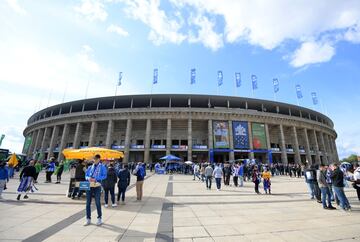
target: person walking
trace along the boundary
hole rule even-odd
[[[307,184],[309,190],[310,198],[313,199],[316,197],[318,201],[322,202],[320,200],[316,190],[315,183],[317,183],[317,176],[316,171],[314,167],[314,166],[309,167],[311,168],[306,169],[304,175],[306,184]]]
[[[79,200],[83,193],[83,190],[80,191],[79,188],[80,187],[75,184],[84,181],[86,181],[85,177],[85,173],[87,169],[86,169],[85,165],[86,165],[84,160],[79,160],[77,165],[75,169],[75,173],[74,178],[75,185],[73,189],[71,197],[73,198],[71,199],[75,199],[76,196]]]
[[[193,177],[194,175],[193,179],[194,181],[196,176],[200,181],[201,179],[199,175],[200,173],[199,172],[200,168],[198,164],[194,164],[193,171]]]
[[[53,157],[51,157],[48,164],[47,165],[46,175],[46,179],[45,183],[51,183],[51,177],[55,170],[55,158]]]
[[[56,184],[60,184],[61,182],[61,177],[64,170],[64,161],[61,161],[59,165],[56,170],[57,181]]]
[[[268,194],[268,193],[271,194],[271,174],[268,168],[266,167],[265,166],[263,173],[262,172],[263,185],[265,193]]]
[[[136,185],[137,201],[141,201],[143,196],[143,185],[146,174],[145,168],[142,162],[139,162],[135,169],[134,169],[133,173],[137,178]]]
[[[101,191],[101,183],[107,176],[107,170],[106,168],[100,161],[101,156],[98,154],[94,156],[94,163],[90,166],[88,168],[86,172],[85,178],[90,184],[90,189],[86,191],[86,223],[85,221],[84,226],[91,225],[91,206],[92,198],[94,195],[97,211],[97,216],[98,214],[96,226],[100,226],[102,223],[102,215],[100,199]]]
[[[238,179],[239,167],[237,163],[235,163],[232,167],[233,182],[235,187],[238,187]]]
[[[213,172],[213,175],[215,178],[217,189],[217,191],[220,191],[221,187],[221,180],[223,176],[223,171],[219,163],[215,168]]]
[[[244,165],[245,164],[241,163],[238,170],[238,178],[240,183],[240,187],[243,187],[244,177],[245,171],[244,173],[245,169],[244,171]]]
[[[322,164],[320,166],[319,185],[321,191],[321,195],[322,201],[323,209],[337,209],[333,207],[331,203],[331,195],[329,185],[327,181],[327,171],[326,167]]]
[[[104,194],[105,208],[109,207],[108,206],[108,202],[109,192],[111,196],[112,206],[112,207],[116,207],[117,205],[115,202],[115,186],[117,182],[117,177],[116,172],[114,168],[113,164],[110,163],[108,168],[107,171],[107,178],[102,181],[102,185],[104,190]]]
[[[42,170],[43,166],[41,162],[39,161],[35,161],[35,165],[34,166],[36,170],[36,173],[34,183],[38,183],[38,177],[40,173]]]
[[[24,195],[24,199],[28,199],[28,195],[27,195],[29,191],[33,192],[34,191],[33,187],[33,183],[36,175],[36,170],[34,166],[35,161],[33,160],[32,159],[29,163],[29,165],[24,168],[23,169],[20,174],[20,184],[17,190],[18,193],[17,200],[20,200],[22,194],[26,194]]]
[[[121,196],[122,204],[125,205],[125,195],[127,188],[130,184],[130,178],[131,180],[130,172],[128,168],[128,165],[124,165],[124,168],[119,171],[118,176],[118,192],[117,201],[119,202]]]
[[[204,182],[205,182],[205,164],[201,164],[200,173],[201,181]]]
[[[360,202],[360,168],[359,164],[356,164],[354,168],[356,169],[354,169],[353,178],[353,185],[354,189],[356,189],[358,199]]]
[[[261,180],[260,177],[259,173],[258,168],[257,166],[254,166],[253,171],[252,178],[252,182],[253,182],[255,186],[254,185],[254,189],[257,194],[262,194],[259,192],[259,188],[260,180]]]
[[[346,211],[351,210],[351,207],[349,202],[345,194],[344,189],[345,185],[344,184],[344,175],[336,163],[333,163],[331,166],[332,171],[333,169],[333,175],[332,173],[331,178],[333,182],[333,187],[336,195],[339,200],[341,208]]]
[[[210,162],[205,169],[205,176],[206,184],[206,188],[210,190],[212,185],[212,181],[213,171],[214,171],[211,165],[210,166]]]
[[[230,185],[231,169],[229,162],[228,164],[227,162],[224,166],[223,171],[224,181],[224,185],[228,186]]]
[[[5,161],[1,161],[0,164],[0,199],[2,199],[2,193],[6,186],[6,183],[9,182],[9,174],[8,170],[6,166],[6,162]]]

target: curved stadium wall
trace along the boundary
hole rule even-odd
[[[157,94],[155,95],[135,95],[106,97],[74,101],[51,106],[36,113],[31,116],[24,131],[25,141],[23,153],[31,157],[43,159],[53,156],[63,160],[61,152],[64,148],[81,148],[95,146],[116,149],[124,152],[123,162],[139,161],[152,162],[169,153],[179,156],[184,160],[222,162],[228,160],[254,158],[264,162],[301,163],[327,163],[339,160],[335,142],[337,135],[332,121],[326,116],[318,112],[306,108],[284,103],[238,97],[203,95]]]

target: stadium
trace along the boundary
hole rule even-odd
[[[337,137],[332,120],[319,112],[302,107],[289,104],[265,100],[228,96],[173,94],[153,94],[151,95],[137,95],[115,96],[80,100],[60,104],[49,107],[37,112],[30,117],[24,131],[25,141],[23,153],[31,157],[39,157],[45,159],[53,156],[63,160],[61,151],[66,148],[104,147],[119,150],[124,152],[123,162],[142,161],[149,163],[155,162],[161,157],[168,154],[173,154],[185,160],[202,162],[206,161],[217,162],[240,159],[256,159],[262,162],[303,163],[315,164],[339,161],[335,141]]]

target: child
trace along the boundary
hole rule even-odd
[[[267,167],[265,167],[263,172],[262,174],[264,190],[267,195],[269,190],[269,194],[271,194],[271,180],[270,182],[271,173],[269,172]]]
[[[0,161],[0,199],[2,199],[2,194],[3,190],[5,190],[6,185],[7,184],[5,183],[9,181],[9,175],[8,170],[5,165],[5,163],[4,161]]]

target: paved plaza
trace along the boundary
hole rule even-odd
[[[306,186],[303,179],[284,177],[275,177],[272,181],[273,195],[258,195],[253,192],[253,183],[246,183],[244,188],[226,187],[222,191],[206,190],[205,184],[192,180],[192,176],[178,175],[149,175],[144,184],[144,200],[136,203],[135,188],[131,185],[127,194],[127,204],[112,208],[103,208],[103,217],[104,223],[100,228],[94,224],[87,227],[82,227],[85,220],[85,200],[72,200],[64,196],[68,186],[68,173],[64,174],[62,184],[44,184],[44,176],[42,172],[38,186],[39,192],[30,195],[28,200],[16,201],[16,195],[15,191],[19,183],[17,179],[12,179],[3,195],[4,199],[0,203],[0,241],[220,241],[356,241],[360,241],[360,204],[356,197],[355,190],[351,188],[345,189],[353,208],[351,212],[323,210],[321,205],[309,199]],[[96,209],[93,207],[92,222],[96,223]],[[136,180],[132,176],[132,184]]]

